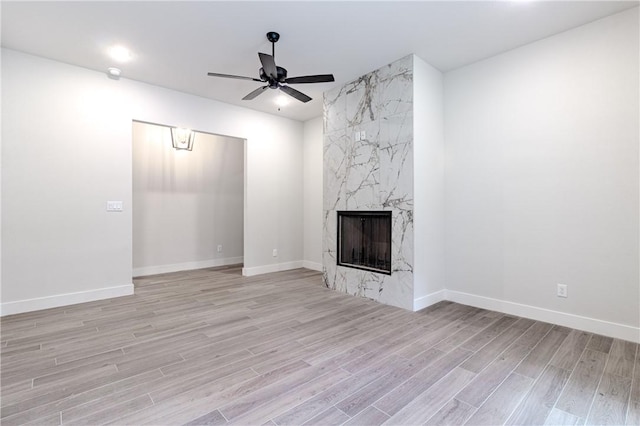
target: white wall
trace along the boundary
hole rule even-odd
[[[302,153],[303,125],[299,122],[125,79],[113,81],[101,73],[2,48],[2,314],[11,313],[130,293],[132,289],[132,161],[131,132],[132,120],[171,124],[247,139],[245,189],[244,248],[245,273],[250,274],[302,265]],[[124,213],[105,213],[106,200],[124,200]],[[279,249],[279,257],[271,257],[273,247]]]
[[[304,267],[320,271],[322,270],[322,226],[323,219],[322,215],[323,179],[323,117],[319,117],[304,122],[303,162],[304,232]]]
[[[444,299],[445,280],[444,237],[444,149],[443,76],[441,72],[414,55],[413,60],[413,77],[414,139],[413,143],[414,155],[414,275],[414,310],[418,310]]]
[[[636,8],[445,74],[446,196],[446,283],[450,298],[467,303],[478,304],[574,326],[634,340],[640,340],[639,249],[639,81],[638,8]],[[556,297],[556,283],[568,284],[568,299]]]
[[[133,122],[133,275],[138,276],[192,269],[242,263],[243,247],[244,150],[244,140],[240,139],[197,132],[192,151],[175,150],[172,146],[170,128],[146,123]],[[219,244],[223,250],[218,251]]]
[[[70,303],[90,299],[131,293],[131,119],[121,105],[126,104],[126,96],[120,85],[96,73],[2,49],[2,230],[2,314],[47,307],[61,302],[60,295],[66,295],[64,300]],[[124,200],[126,213],[105,213],[106,200]]]

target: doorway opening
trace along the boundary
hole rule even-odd
[[[173,272],[207,268],[226,268],[240,272],[244,261],[245,140],[196,130],[192,150],[174,149],[170,126],[133,120],[132,129],[133,197],[133,276],[138,277]]]

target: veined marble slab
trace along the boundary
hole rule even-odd
[[[413,56],[410,55],[324,94],[324,195],[323,264],[325,285],[330,288],[407,309],[413,308],[413,192]],[[392,210],[392,275],[337,266],[337,210]],[[356,139],[353,135],[364,131],[365,137]]]

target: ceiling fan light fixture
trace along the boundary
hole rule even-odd
[[[274,103],[279,107],[283,107],[289,104],[289,98],[283,95],[280,95],[275,98]]]
[[[195,138],[195,132],[189,129],[172,127],[171,129],[172,145],[174,149],[179,150],[183,150],[192,151]]]

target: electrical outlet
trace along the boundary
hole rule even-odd
[[[217,248],[217,252],[219,252],[219,253],[223,251],[223,247],[222,245],[218,245]]]
[[[364,130],[360,132],[360,139],[364,141],[365,139],[366,141],[366,134]]]
[[[278,251],[277,249],[273,249],[272,255],[273,257],[277,257],[278,255]]]
[[[558,297],[567,298],[568,296],[568,290],[567,285],[563,284],[557,284],[557,295]]]
[[[356,142],[361,140],[361,133],[358,131],[357,130],[354,134],[354,139]]]

